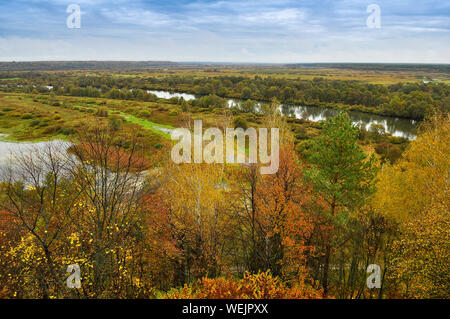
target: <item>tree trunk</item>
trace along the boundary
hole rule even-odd
[[[323,283],[323,297],[326,298],[328,293],[328,281],[329,265],[331,250],[331,243],[328,243],[326,246],[325,259],[324,264]]]
[[[329,267],[331,252],[331,243],[333,236],[332,234],[333,230],[330,230],[330,235],[328,239],[328,243],[326,245],[325,257],[324,266],[324,271],[322,284],[323,286],[323,297],[326,298],[328,294],[328,285]],[[334,217],[335,213],[336,206],[336,202],[334,198],[333,197],[333,201],[331,205],[331,216]]]

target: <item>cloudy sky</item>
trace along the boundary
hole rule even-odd
[[[229,62],[384,62],[421,63],[450,63],[450,1],[444,0],[255,0],[199,0],[191,1],[169,0],[152,1],[136,0],[0,0],[0,61],[61,60],[151,60]],[[78,4],[81,9],[81,28],[68,28],[66,22],[69,15],[66,11],[69,4]],[[367,27],[367,19],[371,14],[366,11],[369,4],[377,4],[381,10],[381,28],[371,28]]]

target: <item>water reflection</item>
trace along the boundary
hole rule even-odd
[[[384,127],[386,132],[394,136],[407,138],[411,140],[416,138],[418,122],[414,120],[392,117],[371,114],[355,111],[347,111],[350,117],[355,124],[362,125],[368,130],[372,124],[378,124]],[[311,106],[285,105],[280,105],[280,109],[284,115],[301,119],[305,119],[316,122],[325,120],[329,117],[334,116],[340,112],[340,110],[321,107]],[[159,98],[169,99],[173,97],[182,97],[187,101],[195,99],[195,96],[191,94],[154,90],[152,90],[147,92],[154,94]],[[236,107],[240,108],[242,101],[238,99],[228,99],[227,102],[228,107]],[[261,110],[261,103],[256,103],[256,111]]]
[[[194,100],[196,97],[194,95],[185,93],[179,93],[175,92],[173,93],[166,91],[148,90],[147,93],[150,93],[155,95],[159,98],[168,99],[174,98],[173,97],[182,98],[187,101]]]
[[[71,144],[67,142],[61,140],[57,140],[38,142],[18,142],[4,141],[0,140],[0,169],[9,168],[14,168],[14,164],[15,162],[14,157],[15,155],[35,153],[46,150],[50,147],[56,149],[66,151]]]
[[[394,136],[407,138],[410,139],[416,139],[418,121],[406,119],[384,116],[352,111],[347,111],[350,117],[355,124],[364,126],[368,130],[372,124],[377,124],[383,126],[386,132]],[[316,122],[321,121],[334,116],[341,112],[340,110],[317,107],[300,106],[290,105],[281,105],[281,111],[284,115],[301,119],[305,119]]]

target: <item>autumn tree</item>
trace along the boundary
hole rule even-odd
[[[100,297],[106,292],[116,296],[124,293],[141,295],[150,288],[142,284],[145,273],[141,267],[136,267],[135,263],[143,259],[142,250],[144,243],[138,239],[143,239],[145,186],[145,173],[147,162],[143,155],[142,145],[136,137],[131,137],[130,147],[126,151],[115,145],[118,135],[117,131],[110,130],[108,126],[100,124],[93,128],[83,130],[78,133],[77,144],[71,148],[71,164],[69,169],[74,185],[79,191],[81,197],[74,209],[72,216],[72,233],[77,235],[82,243],[90,243],[82,250],[87,262],[92,268],[89,272],[92,285],[88,290],[94,297]],[[125,282],[130,280],[130,276],[135,278],[128,290],[122,291],[126,286]]]
[[[174,164],[170,162],[161,177],[161,187],[159,191],[166,202],[168,218],[170,224],[173,238],[176,242],[175,246],[181,252],[179,280],[183,283],[205,276],[217,276],[224,270],[224,263],[225,241],[235,229],[235,223],[227,213],[228,203],[226,199],[227,186],[225,181],[224,168],[223,164]]]
[[[57,254],[70,223],[69,215],[74,209],[74,205],[80,195],[80,191],[70,185],[67,169],[67,159],[63,154],[65,146],[61,145],[57,146],[50,144],[41,150],[32,147],[25,151],[13,155],[15,165],[9,166],[2,172],[2,179],[6,181],[3,187],[4,193],[1,204],[3,212],[13,216],[18,231],[23,234],[22,245],[13,248],[8,254],[12,254],[17,258],[14,262],[16,273],[24,285],[28,286],[31,296],[49,298],[60,293],[63,283],[61,273],[57,264]],[[32,284],[34,280],[38,285]],[[17,250],[18,256],[14,254]],[[67,196],[70,192],[71,196]]]
[[[310,199],[310,188],[303,183],[303,178],[297,157],[291,145],[284,145],[280,151],[279,169],[275,174],[262,177],[257,190],[256,204],[264,229],[264,247],[260,254],[264,254],[265,268],[270,270],[277,276],[283,274],[290,278],[297,278],[304,270],[304,253],[307,248],[305,242],[311,230],[311,225],[304,208]]]
[[[450,120],[449,116],[437,114],[431,117],[425,124],[417,139],[413,141],[401,160],[394,165],[386,165],[380,173],[378,190],[375,196],[374,205],[382,214],[396,221],[399,225],[399,233],[393,245],[393,249],[389,256],[388,276],[392,284],[391,295],[409,298],[448,298],[449,284],[449,232],[449,175],[450,162],[449,158]]]
[[[140,154],[139,144],[136,140],[126,152],[115,145],[116,135],[106,127],[98,126],[80,132],[76,143],[66,152],[68,145],[57,150],[51,144],[45,149],[15,155],[15,166],[10,166],[5,173],[4,195],[1,201],[3,211],[12,215],[18,224],[21,237],[9,250],[6,257],[14,262],[7,266],[9,272],[19,279],[9,287],[12,296],[40,298],[69,297],[134,297],[153,296],[152,281],[147,275],[144,257],[145,243],[143,232],[143,199],[145,192],[145,180],[143,175],[144,161]],[[65,286],[66,270],[69,264],[79,264],[82,275],[82,285],[80,289],[70,290]]]

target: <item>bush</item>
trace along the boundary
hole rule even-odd
[[[150,118],[152,116],[152,112],[147,110],[142,110],[144,111],[139,112],[139,116],[145,118]]]
[[[381,159],[384,163],[388,159],[391,164],[396,162],[402,155],[402,150],[399,146],[390,144],[388,143],[383,142],[376,145],[375,148],[376,153],[380,155]]]
[[[392,144],[401,144],[406,142],[407,140],[407,139],[402,137],[396,136],[391,136],[390,135],[389,140]]]
[[[37,126],[40,124],[40,120],[36,119],[34,120],[30,123],[31,128],[32,127]]]
[[[295,132],[295,138],[299,140],[303,140],[308,138],[308,136],[306,130],[303,126],[299,126],[301,127],[297,127],[294,132]]]
[[[246,273],[243,279],[239,280],[232,279],[230,276],[226,278],[221,277],[214,279],[204,278],[195,283],[190,286],[185,286],[179,290],[175,289],[166,294],[163,298],[170,299],[297,299],[318,298],[322,297],[319,291],[304,285],[299,285],[291,287],[286,286],[279,278],[272,276],[268,271],[263,273],[253,274]]]
[[[30,113],[26,113],[22,115],[21,118],[24,119],[32,119],[33,117],[34,116]]]
[[[74,128],[70,127],[65,127],[61,129],[60,133],[66,135],[71,135],[75,133],[75,132]]]
[[[58,126],[50,126],[44,129],[43,132],[45,134],[54,134],[58,133],[61,129],[61,126],[57,125]]]
[[[115,114],[114,114],[109,117],[109,126],[111,130],[115,131],[120,129],[122,125],[123,121],[122,117],[119,116]]]
[[[248,125],[246,120],[240,117],[238,117],[233,120],[234,128],[241,128],[245,130],[247,129]]]
[[[95,115],[96,115],[100,117],[108,117],[108,109],[105,107],[100,107],[96,110]]]

